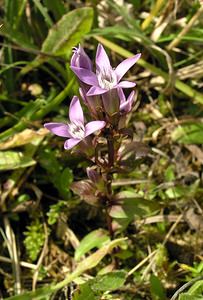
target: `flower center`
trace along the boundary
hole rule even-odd
[[[81,140],[85,138],[85,131],[84,126],[77,124],[73,123],[69,123],[71,124],[68,124],[69,128],[69,131],[72,137],[76,139],[80,139]]]
[[[100,70],[97,74],[97,76],[100,87],[108,90],[112,89],[117,83],[117,78],[115,73],[113,69],[111,68],[107,69],[109,70],[104,69]]]

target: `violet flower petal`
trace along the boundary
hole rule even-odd
[[[126,112],[127,113],[131,111],[132,106],[134,99],[135,93],[133,90],[128,97],[127,100],[122,103],[121,103],[120,107],[120,111],[122,112]]]
[[[107,90],[97,86],[92,86],[88,91],[86,95],[89,96],[91,96],[103,94],[107,92]]]
[[[96,60],[95,58],[96,63],[96,67],[100,70],[106,70],[111,69],[111,67],[109,59],[107,54],[105,50],[101,44],[98,44],[96,55]]]
[[[89,57],[81,46],[79,44],[79,46],[77,49],[76,47],[72,56],[70,65],[73,67],[77,67],[87,69],[92,70],[92,63]]]
[[[46,128],[53,133],[58,136],[63,137],[71,137],[70,133],[69,135],[68,126],[66,124],[62,123],[56,123],[53,122],[49,123],[45,123],[44,126]]]
[[[131,82],[127,81],[121,81],[121,82],[117,84],[118,85],[114,87],[117,88],[115,87],[125,88],[131,88],[137,85],[136,84],[136,83]]]
[[[69,118],[71,122],[80,124],[84,125],[84,117],[82,108],[78,97],[76,96],[75,95],[72,99],[71,104],[70,102],[69,114]]]
[[[90,70],[82,68],[79,68],[77,67],[72,66],[70,67],[72,70],[81,81],[87,84],[92,86],[93,85],[98,85],[98,83],[97,76]]]
[[[79,139],[69,138],[71,139],[66,140],[64,144],[64,148],[67,150],[68,150],[72,148],[80,142],[82,141]]]
[[[90,122],[85,125],[85,137],[86,137],[94,132],[103,128],[106,124],[106,122],[104,121],[92,121]]]
[[[118,95],[120,100],[120,105],[126,101],[126,98],[122,88],[117,88]]]
[[[141,56],[140,52],[139,54],[136,55],[130,58],[128,58],[123,61],[116,67],[115,72],[117,76],[117,80],[120,81],[121,79],[132,66],[138,61]]]

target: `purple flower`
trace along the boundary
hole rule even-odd
[[[69,116],[70,122],[66,124],[64,123],[53,123],[55,122],[43,124],[45,125],[43,126],[56,135],[59,136],[69,138],[65,141],[64,146],[64,148],[68,150],[70,149],[86,138],[88,136],[94,132],[104,127],[106,123],[103,121],[92,121],[88,123],[85,126],[84,121],[84,117],[82,108],[80,104],[80,102],[77,96],[74,96],[71,102],[69,112]]]
[[[87,93],[87,96],[91,96],[103,94],[110,90],[118,88],[118,87],[123,88],[132,88],[136,84],[128,81],[120,81],[125,74],[137,61],[140,58],[141,54],[138,54],[130,58],[126,59],[122,62],[114,69],[113,69],[111,65],[108,57],[102,45],[100,43],[97,48],[96,59],[96,75],[92,70],[89,63],[87,63],[87,57],[84,58],[84,53],[82,56],[85,62],[85,66],[81,64],[82,59],[80,59],[80,63],[75,64],[75,52],[71,61],[71,68],[80,80],[86,84],[91,86]],[[81,48],[77,51],[81,53]]]
[[[92,63],[90,59],[84,50],[79,43],[79,47],[77,48],[73,48],[73,54],[71,60],[71,66],[73,67],[84,68],[82,69],[92,70]]]
[[[124,93],[122,89],[120,87],[118,90],[118,93],[120,101],[120,113],[123,114],[129,113],[131,111],[133,102],[135,99],[135,91],[132,91],[128,97],[127,100]]]

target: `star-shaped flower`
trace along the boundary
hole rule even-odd
[[[137,84],[127,81],[121,81],[122,78],[126,73],[137,61],[140,58],[141,54],[138,54],[121,62],[114,70],[110,63],[108,56],[106,52],[100,43],[97,48],[96,57],[96,74],[93,72],[89,62],[85,55],[85,61],[83,58],[82,62],[85,62],[85,66],[81,63],[75,63],[81,61],[80,57],[84,57],[84,53],[82,48],[78,48],[78,51],[75,51],[71,63],[71,68],[77,76],[79,80],[91,86],[87,93],[87,96],[91,96],[103,94],[113,89],[119,88],[132,88]],[[78,55],[78,59],[76,59]]]
[[[59,136],[63,137],[68,138],[65,142],[64,144],[64,148],[68,150],[70,149],[79,143],[83,140],[88,136],[98,130],[102,129],[105,125],[106,123],[103,121],[92,121],[88,123],[85,126],[84,121],[84,116],[82,108],[80,104],[80,102],[77,96],[74,96],[71,102],[69,112],[69,116],[70,122],[66,123],[68,124],[62,123],[55,123],[55,122],[43,124],[45,125],[43,126],[56,135]]]

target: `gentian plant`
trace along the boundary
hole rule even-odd
[[[76,146],[86,157],[91,164],[87,169],[87,175],[88,179],[72,183],[72,190],[80,196],[83,200],[92,205],[102,208],[106,216],[107,226],[112,239],[114,236],[114,228],[112,220],[112,208],[120,206],[120,200],[117,194],[115,196],[112,188],[112,182],[114,174],[127,171],[132,167],[131,155],[134,154],[134,160],[136,160],[136,149],[141,144],[132,141],[132,136],[131,131],[126,128],[126,124],[127,116],[131,111],[135,102],[136,94],[134,90],[131,90],[127,98],[123,90],[135,88],[136,83],[123,80],[122,79],[126,73],[137,61],[142,54],[138,54],[121,62],[115,69],[111,65],[109,59],[102,45],[98,44],[95,63],[96,71],[90,59],[82,47],[74,48],[70,66],[77,77],[80,84],[79,93],[84,104],[88,109],[90,122],[85,124],[83,111],[78,97],[74,96],[71,102],[69,110],[69,122],[65,123],[46,123],[44,126],[53,133],[66,139],[63,147],[68,150]],[[93,151],[87,152],[86,150],[88,145]],[[147,149],[142,146],[142,149]]]

